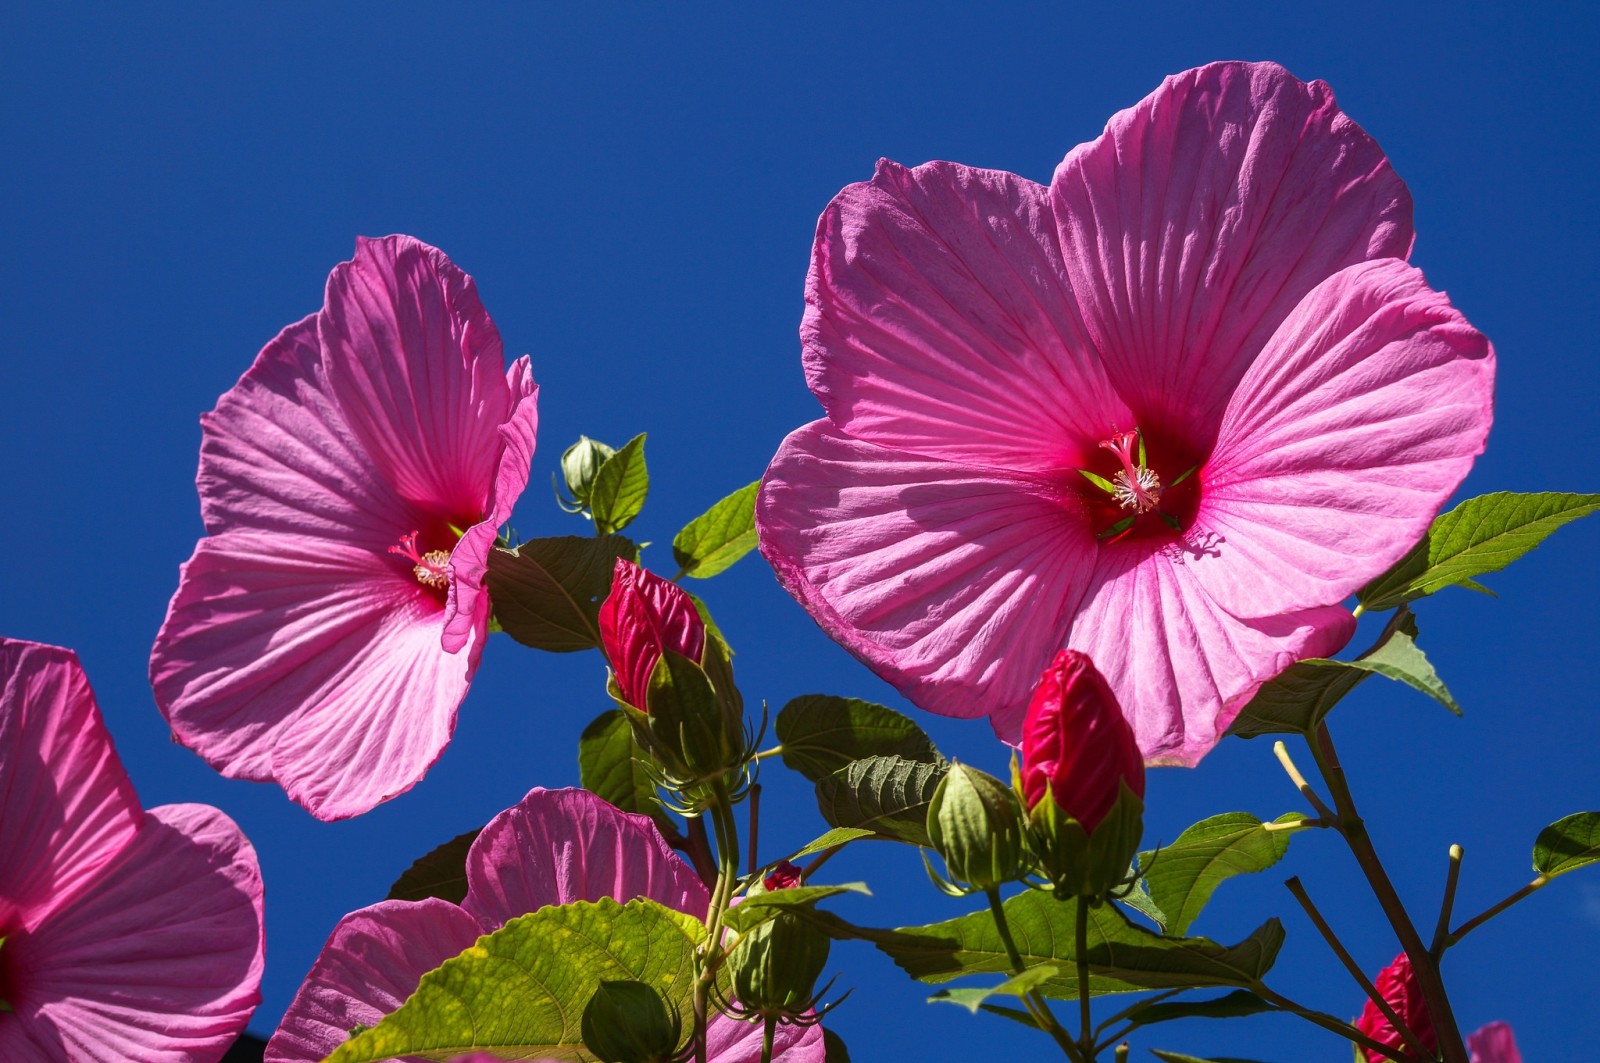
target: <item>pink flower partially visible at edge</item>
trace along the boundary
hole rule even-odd
[[[1437,1034],[1408,956],[1401,952],[1373,981],[1379,994],[1428,1051],[1435,1051],[1438,1044]],[[1404,1048],[1404,1040],[1387,1017],[1372,1000],[1368,999],[1356,1023],[1357,1029],[1384,1046],[1399,1049]],[[1369,1063],[1381,1063],[1386,1057],[1369,1049],[1361,1049]]]
[[[70,650],[0,638],[0,1002],[0,1058],[7,1063],[182,1063],[217,1059],[235,1039],[258,1003],[263,962],[262,885],[255,851],[231,819],[210,806],[180,803],[143,811],[113,747],[78,659]]]
[[[673,909],[702,919],[709,899],[704,883],[673,852],[647,817],[623,813],[586,790],[534,790],[522,802],[492,819],[472,845],[467,860],[468,891],[460,906],[433,897],[419,902],[384,901],[346,916],[336,927],[268,1045],[266,1063],[315,1063],[345,1041],[355,1025],[372,1026],[400,1006],[418,986],[421,977],[513,918],[543,907],[610,897],[622,901],[645,896]],[[718,1063],[757,1063],[760,1057],[761,1027],[716,1015],[708,1025],[708,1057]],[[820,1027],[778,1029],[777,1056],[787,1063],[823,1063],[825,1052]]]
[[[1511,1028],[1506,1022],[1497,1021],[1488,1024],[1469,1036],[1467,1040],[1471,1063],[1522,1063],[1522,1057],[1515,1043]]]
[[[1008,173],[938,161],[910,169],[883,160],[871,181],[844,188],[819,219],[800,329],[807,380],[827,416],[790,434],[769,466],[756,509],[762,549],[783,584],[828,633],[922,708],[952,716],[990,716],[998,735],[1015,744],[1034,679],[1061,647],[1087,652],[1113,688],[1150,763],[1196,763],[1260,685],[1297,659],[1336,652],[1355,629],[1340,602],[1408,551],[1481,453],[1491,418],[1493,354],[1488,342],[1405,262],[1413,243],[1410,196],[1376,143],[1339,110],[1326,84],[1300,82],[1274,64],[1217,63],[1176,75],[1065,158],[1047,187]]]
[[[198,487],[206,532],[186,564],[152,653],[150,672],[156,698],[176,737],[226,776],[280,783],[291,798],[323,820],[355,816],[415,785],[444,750],[483,648],[490,607],[484,584],[489,550],[527,480],[535,442],[537,389],[526,357],[505,369],[501,340],[470,279],[437,250],[406,236],[359,240],[354,260],[337,266],[328,279],[324,309],[284,329],[203,421]]]
[[[600,607],[598,620],[602,646],[625,702],[646,712],[650,675],[666,649],[698,662],[703,658],[706,628],[691,598],[682,588],[621,557],[615,564],[611,591]]]

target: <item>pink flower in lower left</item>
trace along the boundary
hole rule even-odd
[[[0,1060],[20,1063],[212,1063],[227,1050],[257,1005],[263,964],[262,883],[254,848],[228,816],[205,804],[174,804],[143,811],[111,741],[82,668],[71,650],[0,638]]]

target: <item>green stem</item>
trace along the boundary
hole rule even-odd
[[[1318,724],[1315,732],[1306,738],[1338,812],[1337,829],[1344,838],[1379,902],[1410,962],[1433,1023],[1444,1063],[1469,1063],[1468,1055],[1436,962],[1421,938],[1382,865],[1356,806],[1325,721]]]
[[[760,1059],[761,1063],[771,1063],[773,1051],[775,1029],[777,1020],[775,1015],[766,1015],[763,1022],[763,1030],[762,1047]]]
[[[1080,896],[1077,900],[1075,931],[1075,955],[1080,1017],[1079,1047],[1085,1058],[1092,1063],[1096,1055],[1092,1027],[1087,953],[1088,949],[1088,927],[1089,905],[1087,898]]]
[[[1060,1025],[1037,990],[1029,990],[1022,994],[1022,1002],[1037,1026],[1052,1037],[1074,1063],[1087,1063],[1077,1045]],[[1012,936],[997,887],[990,887],[984,891],[996,924],[997,931],[1006,950],[1013,974],[1022,975],[1026,969]]]
[[[1460,845],[1456,844],[1451,846],[1448,852],[1447,880],[1434,936],[1429,949],[1430,954],[1437,963],[1448,945],[1449,929],[1464,851]]]
[[[1468,921],[1445,938],[1440,952],[1452,946],[1474,929],[1526,897],[1540,889],[1551,880],[1542,874],[1519,890]]]
[[[707,1063],[706,1029],[709,995],[722,959],[721,940],[725,914],[730,903],[734,887],[739,877],[738,865],[739,851],[737,831],[726,786],[720,780],[714,785],[709,811],[716,836],[718,872],[707,916],[708,933],[705,950],[693,995],[694,1023],[693,1043],[695,1063]]]

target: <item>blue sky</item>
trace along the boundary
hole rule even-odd
[[[1105,14],[1072,4],[985,4],[627,5],[7,5],[0,15],[0,308],[0,451],[9,457],[2,511],[10,562],[0,583],[0,631],[78,649],[144,803],[208,801],[233,814],[259,847],[268,889],[268,973],[254,1030],[269,1033],[338,916],[378,899],[412,857],[513,803],[531,786],[575,784],[577,733],[606,703],[599,657],[535,655],[501,639],[489,648],[452,746],[422,785],[358,821],[321,825],[269,787],[223,781],[169,740],[144,678],[149,647],[200,525],[193,485],[199,418],[281,326],[317,308],[328,268],[351,255],[355,235],[408,232],[440,247],[475,278],[511,354],[529,353],[542,388],[539,454],[514,523],[524,536],[582,532],[545,489],[562,448],[581,432],[616,443],[645,430],[656,483],[638,534],[661,544],[710,502],[758,476],[785,433],[819,413],[801,375],[796,329],[814,219],[841,186],[868,177],[876,158],[957,160],[1046,180],[1063,154],[1174,71],[1219,58],[1271,59],[1332,85],[1343,107],[1383,145],[1416,199],[1416,263],[1498,347],[1497,425],[1464,492],[1600,489],[1595,427],[1600,119],[1592,102],[1597,19],[1584,5],[1144,4]],[[1401,893],[1431,927],[1450,842],[1467,848],[1459,911],[1473,913],[1527,881],[1531,840],[1546,822],[1600,804],[1591,646],[1600,591],[1600,523],[1572,527],[1490,583],[1498,601],[1453,591],[1421,605],[1422,643],[1467,712],[1459,721],[1414,693],[1369,682],[1332,720],[1354,783]],[[1600,1040],[1591,959],[1600,945],[1599,886],[1579,872],[1491,924],[1450,955],[1446,971],[1464,1025],[1511,1020],[1529,1060],[1584,1058]],[[1361,999],[1280,883],[1298,873],[1362,963],[1375,970],[1398,951],[1346,852],[1323,834],[1297,838],[1285,865],[1227,886],[1195,930],[1232,941],[1268,914],[1283,915],[1291,937],[1273,982],[1291,998],[1353,1016]],[[754,556],[704,588],[734,645],[745,695],[774,703],[814,690],[904,703],[816,629]],[[1045,1039],[999,1020],[922,1002],[927,993],[866,947],[836,949],[841,986],[859,987],[833,1023],[862,1061],[922,1050],[930,1059],[1044,1053]],[[1203,815],[1243,809],[1268,818],[1298,805],[1265,742],[1228,741],[1196,770],[1152,774],[1148,839],[1169,838]],[[1337,1041],[1289,1019],[1177,1025],[1136,1045],[1273,1060],[1349,1059]],[[833,861],[838,876],[869,879],[877,896],[847,908],[861,922],[916,922],[959,914],[927,884],[912,852],[883,846]],[[765,845],[803,844],[817,827],[805,789],[769,771]],[[945,751],[999,771],[1005,756],[982,725],[926,720]]]

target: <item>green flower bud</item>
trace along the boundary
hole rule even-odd
[[[603,1063],[664,1063],[676,1053],[682,1033],[681,1021],[670,1012],[662,995],[651,987],[637,980],[603,981],[588,1002],[581,1019],[581,1031],[585,1046]]]
[[[1023,877],[1028,870],[1025,826],[1021,806],[1014,792],[994,777],[964,764],[953,763],[936,791],[929,808],[926,827],[932,845],[945,861],[951,881],[972,890],[986,890]]]
[[[595,478],[600,468],[615,452],[613,447],[581,435],[579,441],[568,447],[561,457],[561,467],[566,486],[577,506],[587,507]]]
[[[742,937],[729,956],[736,1004],[744,1011],[765,1016],[796,1017],[813,1008],[815,984],[826,964],[830,949],[829,936],[800,916],[784,911],[772,919],[753,928]]]

